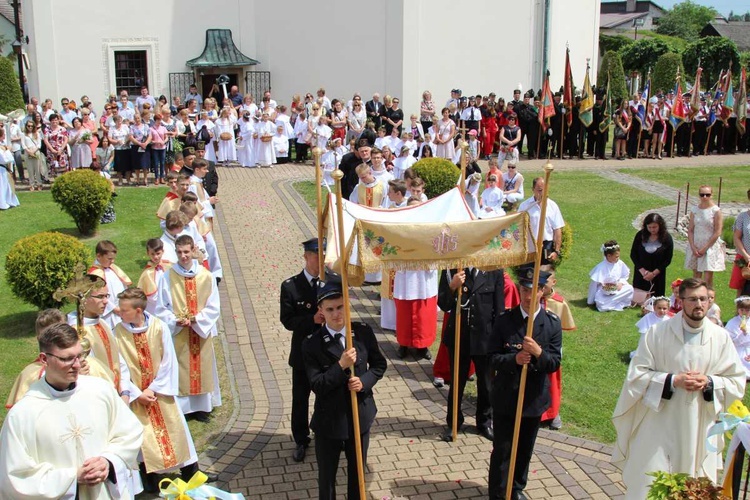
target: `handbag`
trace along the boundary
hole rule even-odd
[[[653,294],[653,282],[648,291],[644,290],[634,287],[633,297],[631,301],[631,307],[646,307],[647,303]]]

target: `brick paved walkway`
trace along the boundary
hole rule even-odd
[[[217,237],[227,272],[221,287],[222,311],[236,409],[219,442],[202,457],[202,464],[220,473],[223,487],[245,494],[248,498],[291,499],[316,497],[316,467],[312,447],[304,463],[295,463],[291,457],[293,446],[289,425],[291,397],[290,370],[287,364],[290,335],[279,322],[278,295],[281,281],[300,271],[302,251],[298,243],[314,235],[314,216],[291,186],[296,181],[312,178],[312,168],[304,166],[278,166],[272,169],[223,168],[221,172],[221,208],[218,212]],[[389,363],[385,377],[374,389],[380,411],[372,430],[367,469],[368,491],[372,498],[399,497],[414,499],[485,498],[490,443],[474,433],[463,434],[455,445],[437,439],[444,427],[446,390],[438,390],[431,385],[431,365],[427,362],[404,362],[395,356],[396,343],[392,332],[383,332],[378,326],[379,302],[375,289],[354,289],[353,317],[371,324]],[[526,495],[533,499],[616,498],[623,493],[619,472],[608,463],[610,447],[543,429],[539,434]],[[339,492],[344,492],[345,474],[339,473]],[[565,170],[579,162],[560,162]]]

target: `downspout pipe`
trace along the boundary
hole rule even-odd
[[[548,69],[548,59],[549,37],[549,26],[550,8],[551,0],[544,0],[544,15],[543,38],[542,70],[541,77],[543,82]]]

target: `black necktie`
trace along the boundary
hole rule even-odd
[[[336,333],[334,337],[339,345],[342,345],[342,340],[344,336],[342,333]]]
[[[319,279],[320,278],[314,277],[310,282],[310,284],[313,290],[317,290]]]

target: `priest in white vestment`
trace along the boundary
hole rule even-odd
[[[721,457],[721,442],[718,451],[711,451],[706,447],[707,432],[718,416],[736,400],[742,398],[745,390],[745,374],[742,364],[729,336],[724,330],[705,318],[709,305],[705,282],[690,277],[679,287],[684,309],[670,319],[653,326],[641,339],[631,363],[612,420],[618,435],[611,462],[622,469],[623,481],[627,488],[625,499],[644,500],[653,478],[646,473],[658,471],[685,473],[695,477],[706,476],[716,483]]]
[[[40,358],[45,367],[44,377],[34,383],[24,397],[8,412],[0,434],[0,491],[3,498],[24,499],[102,500],[107,499],[131,499],[141,490],[131,491],[136,467],[136,458],[142,442],[143,427],[116,392],[110,382],[93,377],[79,375],[83,350],[73,327],[61,322],[48,328],[39,336]]]

